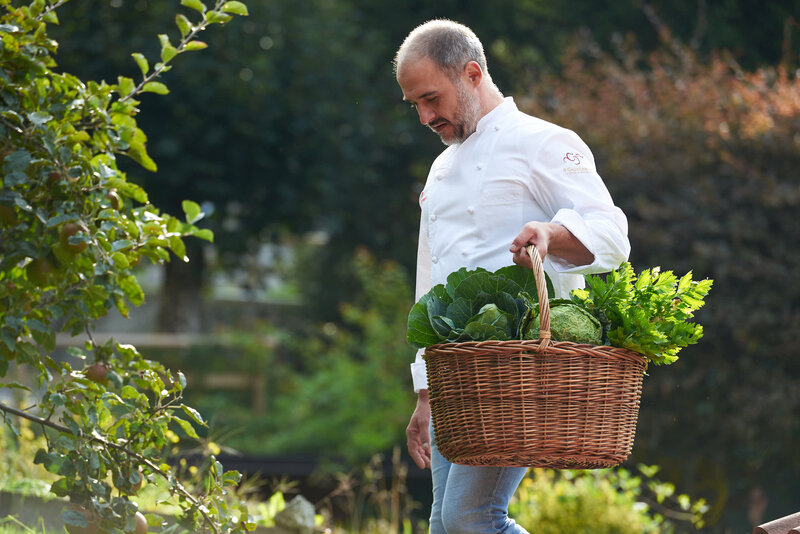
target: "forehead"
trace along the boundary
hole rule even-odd
[[[441,92],[453,88],[452,82],[442,69],[426,56],[422,58],[407,58],[398,65],[397,72],[397,80],[403,92],[404,100],[415,101],[424,95],[435,92]]]

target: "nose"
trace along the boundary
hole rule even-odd
[[[434,119],[436,115],[434,111],[427,106],[419,105],[417,109],[419,116],[420,121],[422,125],[427,125]]]

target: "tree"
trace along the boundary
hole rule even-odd
[[[0,0],[2,40],[0,79],[0,150],[2,157],[0,257],[0,377],[5,376],[11,364],[33,368],[37,387],[4,381],[0,386],[28,390],[35,406],[24,410],[0,403],[7,424],[15,429],[10,414],[37,422],[47,437],[47,448],[39,450],[33,460],[61,477],[51,486],[54,494],[69,498],[75,507],[62,515],[68,526],[85,527],[88,523],[113,532],[134,532],[142,518],[133,499],[144,478],[167,478],[183,510],[182,520],[191,528],[202,524],[216,532],[244,532],[249,520],[245,506],[225,497],[240,479],[237,472],[225,472],[212,454],[202,467],[203,494],[193,495],[164,461],[179,433],[192,438],[205,423],[198,412],[182,402],[185,378],[143,358],[134,347],[109,341],[99,345],[92,336],[92,324],[114,308],[126,317],[131,305],[140,305],[145,296],[130,269],[143,258],[159,263],[170,260],[170,252],[187,262],[184,238],[192,236],[210,240],[213,234],[194,225],[203,215],[196,202],[183,201],[185,221],[161,212],[150,203],[145,189],[129,181],[117,162],[121,154],[150,170],[157,168],[145,149],[146,135],[137,125],[139,99],[144,93],[167,94],[168,88],[156,78],[171,68],[176,56],[207,46],[195,37],[210,25],[227,23],[234,15],[247,15],[244,3],[218,1],[210,9],[199,0],[182,0],[188,11],[174,18],[181,36],[174,44],[166,33],[159,34],[158,62],[151,67],[145,54],[133,53],[140,80],[120,75],[113,84],[86,80],[56,70],[55,54],[58,44],[48,34],[64,1],[35,0],[26,5]],[[69,361],[54,358],[56,332],[86,333],[86,347],[71,349]],[[161,524],[155,515],[148,522]]]
[[[605,47],[616,36],[634,35],[651,50],[659,41],[641,6],[645,5],[696,43],[703,54],[720,45],[738,46],[752,63],[778,60],[781,49],[763,36],[780,31],[794,4],[783,0],[758,13],[758,25],[738,15],[750,6],[744,1],[721,4],[628,1],[599,4],[590,1],[532,0],[405,2],[307,0],[300,2],[259,2],[251,7],[252,17],[214,36],[208,53],[187,58],[183,76],[169,78],[173,99],[144,100],[151,112],[141,117],[143,130],[163,132],[149,147],[161,170],[153,175],[132,167],[127,169],[132,181],[147,188],[156,204],[168,210],[177,210],[187,195],[214,210],[204,222],[217,235],[215,246],[225,268],[233,268],[263,242],[289,241],[310,231],[325,233],[329,238],[318,254],[319,264],[303,266],[308,313],[320,319],[338,318],[338,303],[349,299],[358,284],[347,265],[354,249],[364,245],[380,257],[395,259],[413,270],[418,213],[416,204],[429,164],[442,147],[435,137],[426,133],[402,101],[389,64],[397,47],[413,26],[433,17],[448,17],[469,24],[484,41],[493,75],[503,92],[521,95],[540,74],[559,70],[562,51],[575,31],[588,27]],[[72,71],[95,80],[134,68],[128,58],[128,41],[137,49],[149,49],[151,42],[138,40],[140,35],[163,32],[173,18],[165,2],[88,0],[69,4],[60,39],[65,45],[60,61]],[[200,296],[199,286],[209,278],[199,253],[195,262],[170,262],[163,284],[164,308],[158,323],[166,330],[192,330],[203,324],[200,317],[181,317],[184,310],[201,308],[182,304]],[[339,282],[333,287],[313,282],[333,273]]]
[[[714,279],[714,291],[697,320],[705,326],[705,336],[699,345],[687,349],[676,367],[651,371],[646,379],[634,457],[661,464],[692,494],[704,493],[712,505],[708,521],[720,529],[747,522],[748,493],[761,489],[769,500],[771,518],[794,512],[797,472],[791,460],[798,435],[796,383],[798,372],[795,334],[800,326],[797,311],[800,301],[792,266],[800,262],[796,245],[800,237],[796,221],[800,200],[795,169],[800,163],[797,132],[800,125],[800,78],[778,65],[745,71],[729,53],[720,52],[705,59],[660,28],[665,45],[654,53],[642,54],[633,41],[622,43],[614,55],[602,51],[593,41],[577,41],[566,55],[563,80],[548,76],[533,88],[524,105],[529,111],[574,129],[588,141],[614,198],[628,215],[634,265],[659,266]]]

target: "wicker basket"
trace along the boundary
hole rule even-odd
[[[603,468],[617,465],[626,459],[632,448],[646,362],[640,354],[619,348],[550,340],[550,313],[542,264],[538,251],[528,249],[533,262],[540,303],[540,340],[468,342],[432,345],[425,352],[429,392],[436,442],[440,453],[451,462],[467,465],[518,466],[581,469]]]

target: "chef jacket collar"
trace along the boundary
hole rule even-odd
[[[476,129],[476,134],[480,134],[481,132],[494,125],[499,125],[503,117],[512,112],[517,111],[517,107],[513,100],[513,97],[504,97],[503,102],[502,102],[479,120]]]

